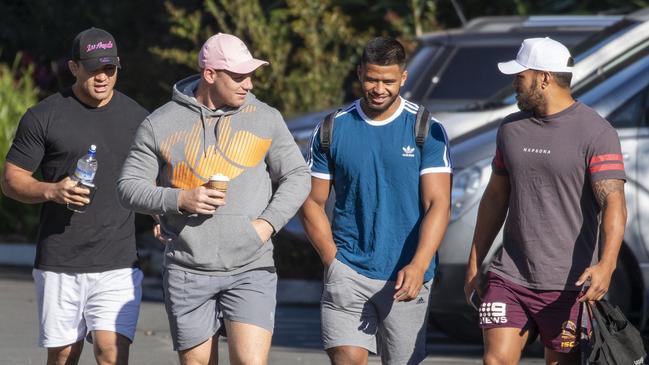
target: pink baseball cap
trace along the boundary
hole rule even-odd
[[[225,70],[240,74],[247,74],[252,72],[262,65],[268,65],[269,62],[253,58],[243,41],[232,35],[223,33],[219,33],[209,38],[203,45],[198,56],[198,64],[201,69],[209,68],[219,70]]]

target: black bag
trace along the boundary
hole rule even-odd
[[[601,300],[591,304],[587,302],[582,304],[582,330],[585,324],[590,318],[591,326],[591,335],[589,341],[583,341],[584,337],[582,335],[582,364],[603,365],[641,365],[645,364],[646,353],[640,333],[627,319],[618,307],[605,300]]]

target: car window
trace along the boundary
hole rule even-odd
[[[404,85],[401,89],[401,94],[407,99],[412,99],[419,100],[418,94],[424,93],[426,89],[419,93],[415,91],[420,88],[427,78],[427,74],[431,72],[429,69],[435,58],[435,54],[440,48],[436,46],[424,45],[417,50],[409,61],[406,68],[408,72],[408,77]]]
[[[627,128],[637,126],[640,122],[645,104],[646,93],[649,88],[649,54],[644,55],[640,52],[614,64],[610,69],[603,69],[597,78],[592,79],[589,86],[579,88],[572,95],[586,105],[594,106],[601,115],[605,116],[616,128]]]
[[[457,48],[446,61],[445,66],[432,82],[430,88],[425,96],[425,100],[432,99],[482,99],[490,96],[511,82],[510,78],[494,70],[498,62],[510,60],[516,54],[518,46],[511,46],[471,47]]]
[[[576,62],[577,62],[585,58],[615,39],[639,25],[640,23],[631,21],[627,19],[621,20],[623,21],[618,22],[613,25],[606,28],[600,32],[594,34],[571,49],[571,53],[572,53]]]
[[[646,95],[647,91],[645,90],[637,94],[609,115],[608,120],[614,128],[630,128],[637,127],[640,123],[640,118],[644,116],[645,110]]]

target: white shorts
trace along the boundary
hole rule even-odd
[[[36,289],[40,329],[38,345],[42,347],[57,347],[69,345],[80,341],[91,331],[102,330],[114,332],[127,337],[132,343],[135,333],[142,293],[141,285],[143,277],[142,271],[136,268],[127,268],[95,273],[59,273],[34,269],[33,274]]]

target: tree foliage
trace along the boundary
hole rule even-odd
[[[440,29],[437,17],[437,8],[439,1],[430,0],[337,0],[337,2],[347,13],[354,14],[364,14],[353,19],[355,29],[365,29],[369,24],[377,28],[377,35],[388,35],[399,38],[407,42],[412,41],[417,37],[428,31],[432,31]]]
[[[0,0],[0,14],[5,15],[0,23],[0,44],[4,51],[0,56],[0,100],[0,147],[3,156],[23,110],[37,101],[28,90],[35,90],[26,80],[30,70],[21,77],[15,55],[22,51],[22,64],[34,64],[33,75],[43,97],[69,86],[73,80],[66,67],[72,40],[76,33],[91,26],[105,28],[116,37],[122,62],[117,88],[152,110],[170,99],[171,84],[197,68],[197,53],[203,41],[218,31],[233,33],[243,39],[256,57],[270,61],[270,66],[261,68],[256,76],[254,92],[263,100],[278,108],[285,116],[337,105],[354,97],[355,67],[363,45],[371,36],[388,35],[399,38],[409,51],[414,49],[416,37],[428,31],[461,26],[454,3],[462,10],[467,19],[488,15],[572,14],[623,13],[649,6],[649,0],[310,0],[150,0],[144,1],[40,0]],[[38,206],[24,205],[3,197],[0,203],[0,233],[17,232],[34,238]]]
[[[287,0],[284,7],[265,8],[260,0],[203,0],[203,9],[188,10],[174,5],[168,0],[165,4],[171,22],[170,33],[185,42],[189,47],[151,47],[152,52],[167,60],[196,69],[198,49],[209,36],[219,32],[231,33],[243,39],[257,58],[268,60],[271,66],[261,68],[257,75],[254,92],[263,100],[278,108],[287,115],[310,110],[322,109],[343,102],[343,86],[349,73],[355,67],[361,47],[372,34],[371,28],[362,33],[350,26],[349,16],[329,0]]]
[[[0,63],[0,155],[5,156],[12,142],[16,127],[21,117],[28,108],[36,103],[38,90],[34,85],[33,78],[33,65],[28,65],[26,69],[22,70],[20,66],[21,54],[17,54],[12,65],[8,65],[4,63]]]
[[[477,0],[456,0],[468,20],[479,16],[498,15],[553,15],[560,14],[564,15],[571,14],[624,14],[645,7],[649,6],[649,0],[493,0],[489,1]],[[451,1],[438,1],[436,18],[444,28],[457,27],[462,25]]]
[[[115,37],[122,65],[116,87],[149,109],[159,106],[169,95],[168,85],[179,71],[174,67],[162,67],[162,63],[149,52],[148,48],[153,44],[168,41],[166,17],[162,0],[132,1],[52,0],[2,0],[0,4],[0,12],[2,20],[0,24],[0,46],[3,50],[0,61],[11,63],[16,53],[21,52],[23,56],[23,63],[34,63],[34,77],[42,98],[70,86],[74,80],[67,67],[67,61],[70,57],[72,42],[77,33],[90,27],[97,27],[107,30]]]
[[[33,77],[33,64],[23,69],[21,65],[21,56],[19,52],[12,65],[0,62],[0,155],[5,156],[11,145],[18,122],[27,109],[37,102],[38,89],[34,86]],[[25,205],[2,195],[0,199],[0,232],[15,232],[14,237],[4,239],[16,240],[16,237],[33,237],[36,231],[38,206]],[[3,163],[0,167],[0,175],[4,166]]]

